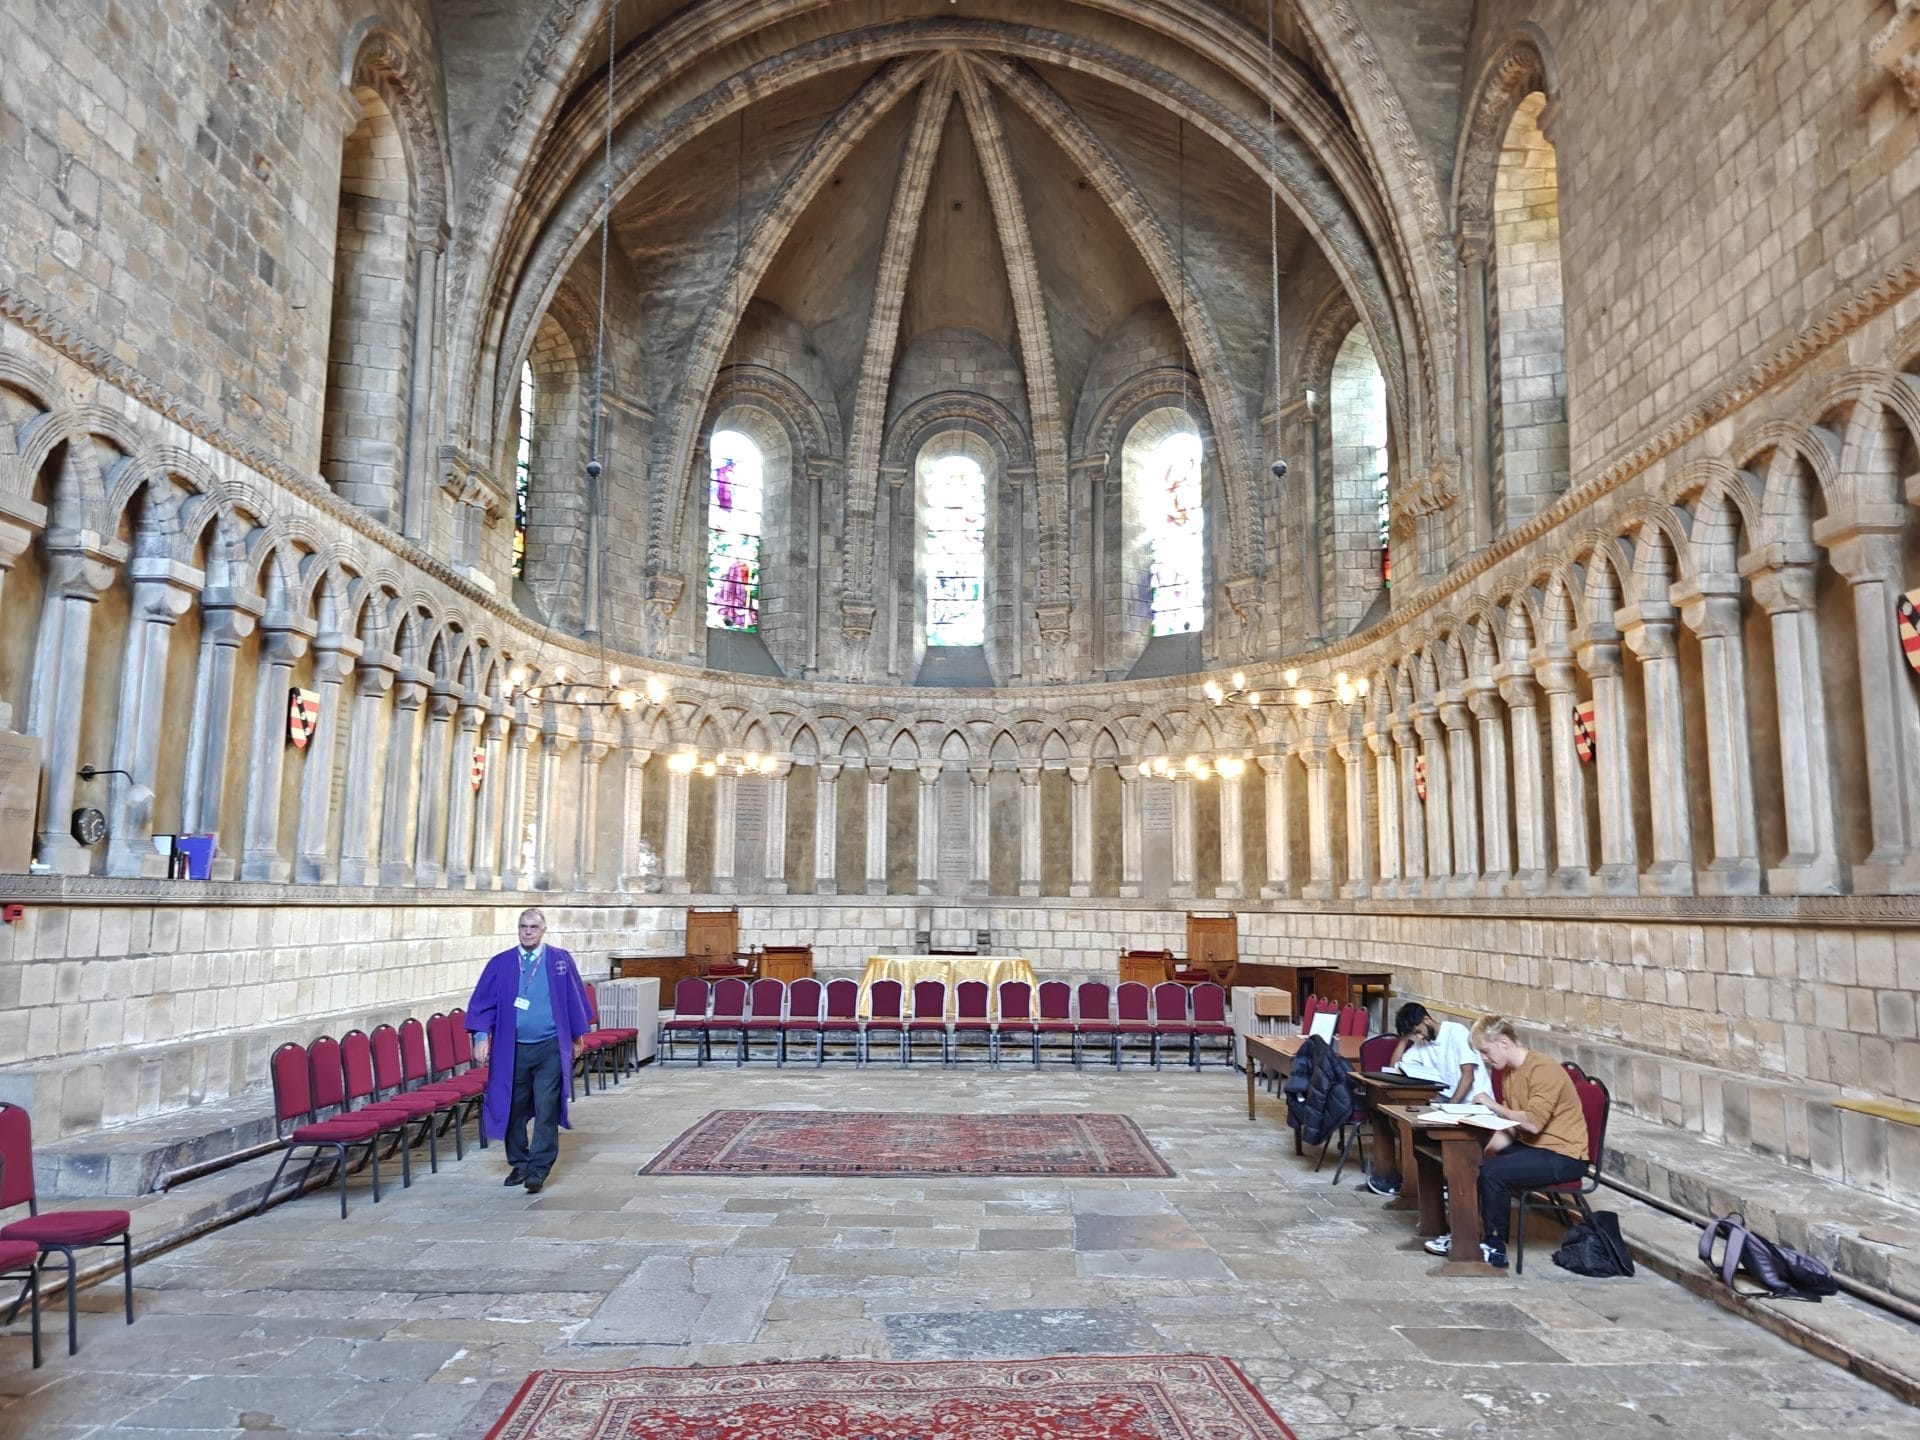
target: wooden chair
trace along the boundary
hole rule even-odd
[[[1237,968],[1237,916],[1231,913],[1209,916],[1189,912],[1187,919],[1187,965],[1189,970],[1203,972],[1205,977],[1230,990]],[[1170,973],[1168,978],[1181,978]]]

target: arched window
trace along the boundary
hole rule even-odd
[[[1201,473],[1202,443],[1198,435],[1186,430],[1168,435],[1156,444],[1147,459],[1148,481],[1153,490],[1153,500],[1144,517],[1150,566],[1149,585],[1150,636],[1183,634],[1200,631],[1205,623],[1204,573],[1205,521]]]
[[[761,450],[748,436],[736,430],[721,429],[713,434],[710,447],[712,464],[708,514],[708,628],[751,632],[758,630],[764,498],[764,462]]]
[[[985,531],[986,477],[979,462],[967,454],[951,454],[926,464],[923,473],[924,550],[923,568],[926,579],[926,643],[930,646],[979,646],[985,643]]]
[[[1337,352],[1330,377],[1331,523],[1323,540],[1330,607],[1336,633],[1348,633],[1360,622],[1390,579],[1388,479],[1389,465],[1389,428],[1385,380],[1363,326],[1355,323]]]
[[[532,475],[532,455],[534,420],[534,382],[531,362],[525,362],[522,368],[519,387],[518,430],[515,481],[515,526],[513,548],[513,573],[516,578],[524,578],[526,537],[528,518],[528,504]]]
[[[1495,532],[1510,530],[1546,508],[1568,483],[1567,376],[1563,310],[1556,153],[1539,126],[1547,96],[1536,90],[1520,101],[1506,132],[1494,178],[1492,213],[1493,284],[1490,350],[1496,367],[1491,388],[1492,434],[1496,449]]]

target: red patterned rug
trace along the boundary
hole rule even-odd
[[[640,1174],[927,1177],[976,1175],[1166,1177],[1174,1174],[1130,1117],[1106,1114],[1037,1114],[953,1115],[895,1112],[716,1111],[699,1120],[641,1169]]]
[[[639,1368],[609,1372],[539,1371],[529,1378],[487,1440],[850,1440],[1197,1440],[1295,1440],[1287,1428],[1231,1361],[1217,1356],[1131,1356],[936,1363],[820,1362],[689,1368]]]

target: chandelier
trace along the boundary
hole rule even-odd
[[[1211,678],[1203,684],[1203,693],[1214,706],[1243,705],[1258,711],[1263,705],[1262,691],[1247,688],[1247,680],[1244,672],[1234,672],[1226,686]],[[1334,675],[1332,697],[1348,707],[1368,694],[1369,682],[1365,676],[1355,678],[1342,671]],[[1281,677],[1293,703],[1301,709],[1310,707],[1317,698],[1314,690],[1300,683],[1300,671],[1290,668]]]
[[[538,706],[549,700],[588,708],[615,709],[631,712],[644,706],[657,708],[665,705],[669,695],[665,683],[657,677],[648,677],[636,685],[629,685],[619,666],[610,667],[602,680],[595,681],[575,676],[564,663],[555,665],[549,673],[536,664],[522,664],[508,675],[507,695],[510,699],[517,692],[523,692],[529,704]]]
[[[702,761],[696,751],[678,751],[667,758],[668,769],[679,774],[691,774],[697,772],[707,777],[724,774],[741,777],[770,776],[777,770],[778,763],[775,757],[754,752],[739,754],[720,752],[711,759]]]
[[[1204,781],[1218,775],[1223,778],[1238,779],[1245,773],[1245,760],[1230,755],[1213,762],[1192,754],[1177,763],[1162,755],[1141,761],[1138,767],[1139,776],[1148,779],[1188,779]]]

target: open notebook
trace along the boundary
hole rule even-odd
[[[1485,1105],[1470,1104],[1440,1104],[1431,1106],[1415,1118],[1423,1122],[1446,1122],[1469,1125],[1493,1131],[1509,1130],[1517,1127],[1518,1122],[1501,1116]]]

